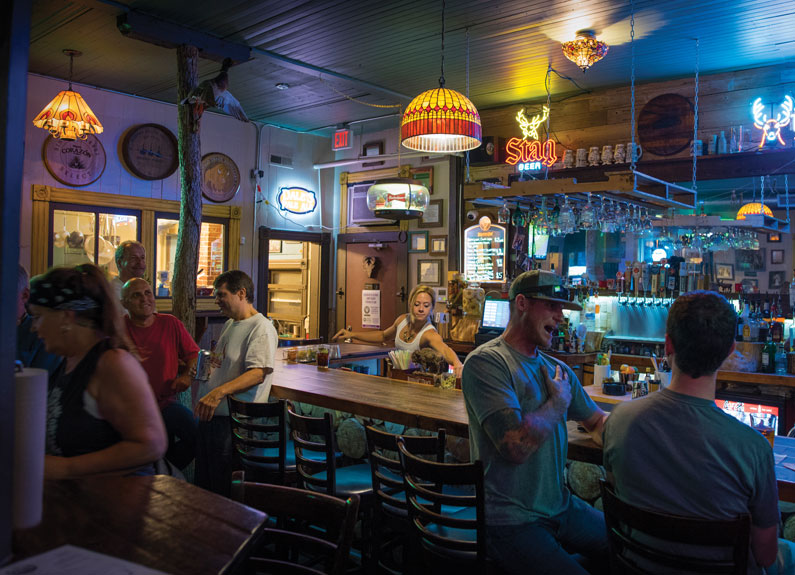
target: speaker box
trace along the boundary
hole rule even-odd
[[[470,165],[487,165],[501,163],[505,155],[505,139],[492,136],[484,136],[481,146],[469,152]]]

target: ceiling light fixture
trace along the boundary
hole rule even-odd
[[[290,85],[286,83],[278,83],[274,86],[279,90],[288,90],[290,87]]]
[[[476,108],[468,98],[457,91],[445,88],[444,67],[445,4],[443,0],[442,9],[441,75],[439,79],[439,87],[424,92],[413,99],[404,112],[401,122],[401,144],[409,149],[422,152],[449,153],[463,152],[477,148],[481,144],[482,132],[480,117]]]
[[[596,39],[595,32],[589,29],[584,29],[576,32],[576,39],[571,41],[564,42],[562,45],[563,52],[567,59],[573,62],[582,69],[583,73],[594,64],[603,58],[610,47],[604,42]]]
[[[70,58],[69,79],[68,90],[61,91],[36,117],[33,122],[35,126],[48,130],[53,137],[69,141],[77,139],[85,140],[89,134],[98,134],[103,132],[103,127],[88,105],[79,93],[72,90],[73,59],[82,55],[81,51],[66,49],[62,52]]]
[[[764,215],[770,217],[774,217],[772,210],[765,204],[757,202],[751,202],[742,206],[737,213],[736,218],[738,220],[742,220],[746,219],[746,216],[753,215]]]

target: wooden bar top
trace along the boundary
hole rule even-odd
[[[34,528],[15,531],[13,535],[14,561],[51,550],[67,543],[133,562],[174,575],[212,575],[233,573],[246,557],[249,549],[260,538],[267,518],[265,514],[172,477],[159,475],[146,477],[96,477],[77,480],[45,481],[42,524]]]

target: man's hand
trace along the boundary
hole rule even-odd
[[[171,387],[174,392],[179,393],[186,390],[186,389],[190,388],[192,380],[189,373],[183,373],[175,378],[172,383]]]
[[[542,369],[544,380],[550,397],[550,401],[555,405],[556,409],[564,412],[567,410],[572,398],[571,393],[571,386],[569,381],[567,372],[563,370],[558,364],[555,369],[555,377],[551,378],[547,369]]]
[[[199,400],[195,410],[195,414],[200,421],[209,421],[211,420],[216,409],[225,396],[226,395],[217,388],[211,391]]]

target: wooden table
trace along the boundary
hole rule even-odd
[[[288,399],[368,417],[434,431],[441,427],[445,428],[448,434],[468,438],[468,420],[462,393],[457,390],[445,390],[428,385],[413,383],[353,372],[332,369],[320,370],[314,365],[291,364],[277,360],[271,390],[272,397]]]
[[[144,565],[173,575],[222,574],[232,573],[246,557],[249,549],[261,537],[267,516],[263,513],[169,476],[144,477],[100,477],[77,480],[46,481],[44,487],[43,522],[35,528],[15,531],[13,539],[14,561],[50,550],[65,544],[70,544]]]

